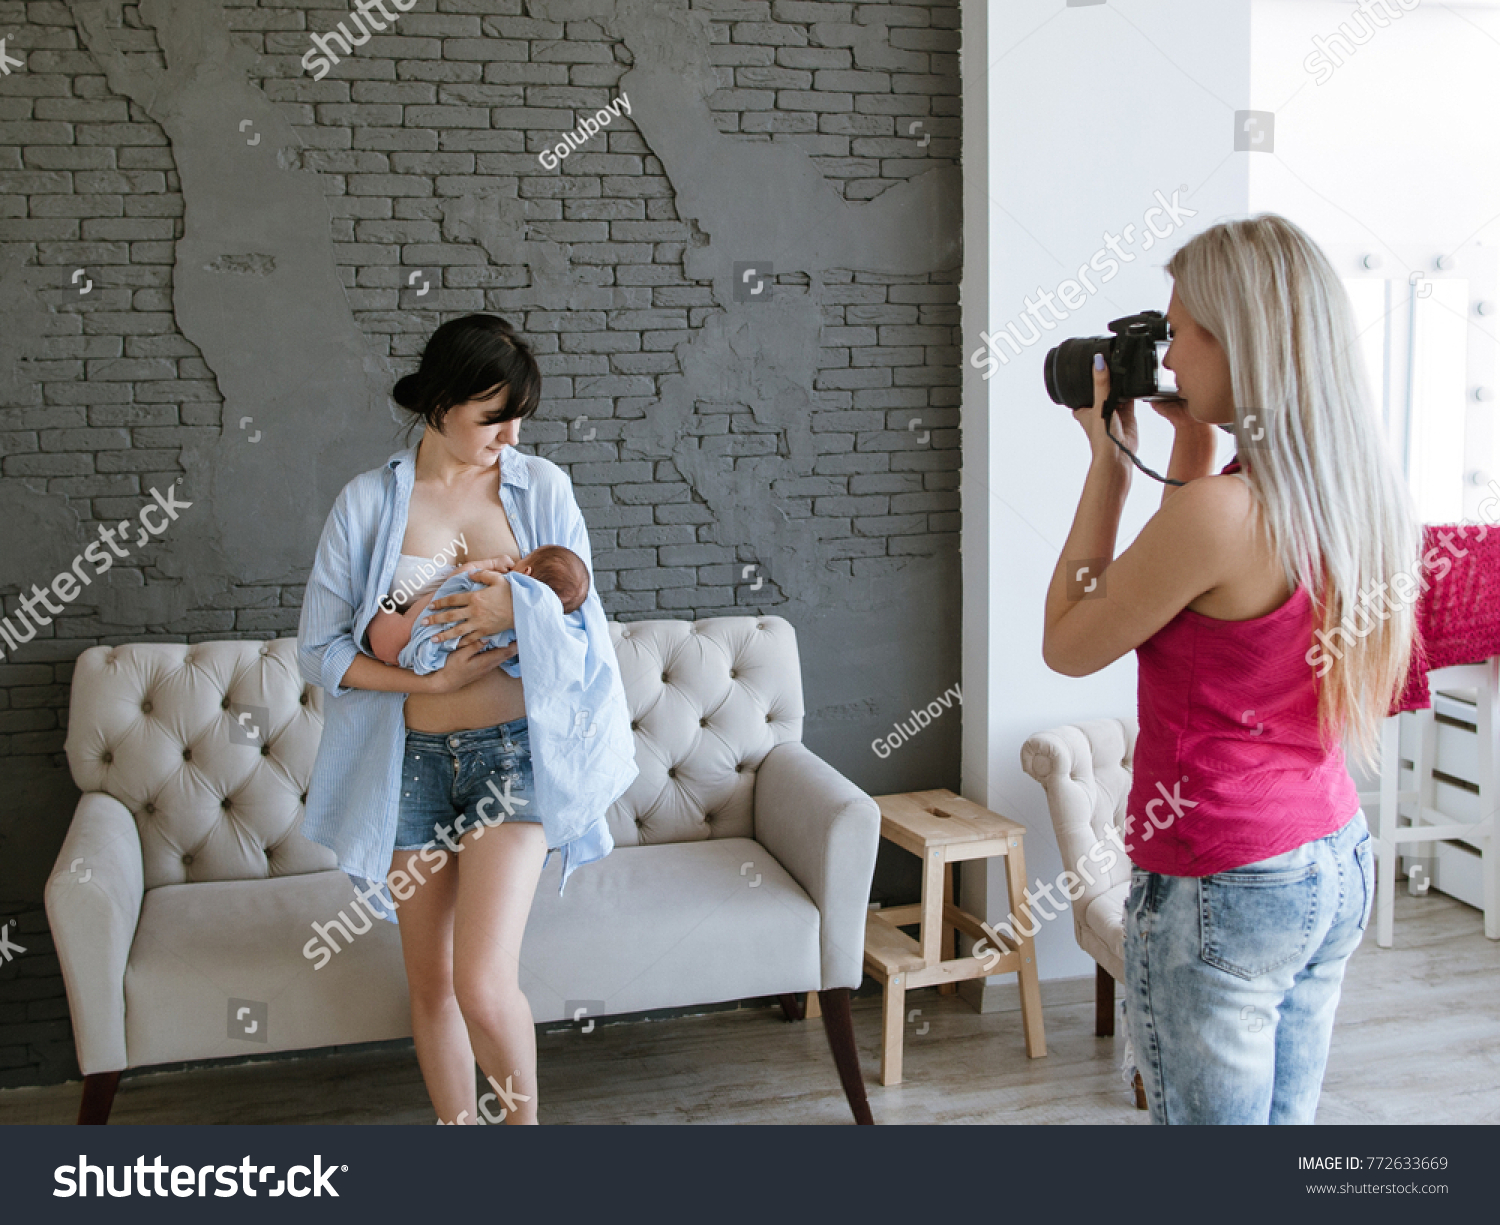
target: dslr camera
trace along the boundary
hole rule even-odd
[[[1149,310],[1110,322],[1111,336],[1068,339],[1050,351],[1045,358],[1044,375],[1047,392],[1053,401],[1073,409],[1091,406],[1094,402],[1093,371],[1094,354],[1102,352],[1110,378],[1110,393],[1102,411],[1106,425],[1121,401],[1134,399],[1165,400],[1179,398],[1173,373],[1161,364],[1170,339],[1167,318],[1159,311]]]

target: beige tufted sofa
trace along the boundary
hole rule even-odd
[[[321,732],[323,693],[298,675],[295,639],[91,647],[76,662],[66,752],[82,796],[46,892],[46,906],[65,981],[84,1086],[80,1122],[106,1120],[121,1070],[171,1062],[409,1037],[409,1006],[396,926],[367,918],[331,852],[301,835],[302,807]],[[611,624],[633,723],[639,777],[607,814],[617,850],[576,873],[558,898],[559,856],[544,871],[525,935],[521,979],[537,1022],[779,995],[790,1020],[802,1015],[795,993],[817,989],[836,1066],[856,1119],[871,1122],[853,1039],[847,996],[861,982],[864,921],[880,830],[876,803],[801,744],[802,694],[795,632],[784,619],[769,616]],[[337,953],[310,953],[330,936]]]
[[[1116,860],[1108,874],[1100,871],[1098,859],[1087,859],[1090,849],[1104,840],[1108,825],[1123,831],[1132,774],[1133,755],[1138,727],[1134,717],[1097,720],[1059,727],[1030,737],[1021,748],[1022,768],[1044,787],[1065,870],[1084,860],[1095,880],[1072,905],[1076,941],[1096,962],[1096,1034],[1107,1037],[1114,1033],[1114,984],[1123,978],[1124,938],[1124,910],[1130,883],[1130,863],[1115,846]]]

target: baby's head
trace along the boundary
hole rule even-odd
[[[563,546],[547,545],[536,549],[525,557],[514,568],[516,572],[525,573],[551,588],[559,597],[565,614],[572,613],[582,605],[590,592],[588,567],[577,554]]]

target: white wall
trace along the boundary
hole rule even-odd
[[[1030,734],[1065,722],[1135,712],[1134,654],[1090,678],[1070,679],[1051,672],[1041,660],[1044,595],[1077,506],[1089,459],[1088,443],[1069,411],[1049,401],[1041,379],[1046,349],[1069,336],[1103,334],[1107,320],[1149,307],[1165,310],[1169,289],[1161,266],[1177,245],[1217,220],[1246,213],[1250,154],[1233,152],[1234,111],[1250,108],[1250,0],[1119,0],[1070,8],[1058,0],[963,2],[965,257],[962,305],[966,364],[963,418],[964,694],[963,794],[1025,824],[1030,877],[1054,880],[1062,867],[1042,791],[1019,767],[1020,747]],[[1158,189],[1168,197],[1184,184],[1183,202],[1198,213],[1179,232],[1145,250],[1138,235],[1135,260],[1063,322],[985,381],[967,361],[983,331],[1016,319],[1039,286],[1054,290],[1101,248],[1103,232],[1140,224]],[[1092,963],[1075,945],[1070,915],[1044,925],[1036,941],[1043,979],[1092,975]],[[1159,503],[1160,486],[1137,472],[1117,546],[1124,549]],[[1147,409],[1141,415],[1143,460],[1160,471],[1169,457],[1170,429]],[[985,873],[986,911],[997,922],[1009,909],[999,860]],[[978,869],[963,879],[964,904],[972,908]]]
[[[1465,394],[1494,383],[1496,314],[1481,318],[1472,308],[1480,298],[1494,298],[1500,259],[1500,8],[1492,3],[1416,3],[1409,13],[1393,0],[1371,7],[1388,25],[1357,23],[1353,5],[1325,0],[1255,0],[1252,34],[1252,84],[1257,106],[1277,112],[1274,156],[1251,158],[1251,210],[1281,212],[1305,228],[1326,249],[1345,278],[1397,282],[1390,310],[1400,343],[1410,274],[1450,283],[1430,286],[1418,320],[1419,344],[1411,477],[1420,512],[1432,522],[1476,516],[1486,482],[1465,479],[1477,471],[1500,477],[1500,431],[1494,430],[1495,400],[1480,404]],[[1339,48],[1340,67],[1320,55],[1343,26],[1352,55]],[[1367,340],[1379,346],[1381,309],[1371,311]],[[1365,252],[1381,256],[1382,267],[1368,272],[1358,263]],[[1450,255],[1455,264],[1445,273],[1432,266],[1436,254]],[[1394,428],[1398,444],[1403,429],[1398,406]],[[1439,354],[1424,369],[1422,352]]]
[[[1336,71],[1305,64],[1317,44],[1352,19],[1353,4],[1329,0],[1255,0],[1252,33],[1252,87],[1257,107],[1277,112],[1275,156],[1254,158],[1250,200],[1253,209],[1284,212],[1322,243],[1358,243],[1398,255],[1400,243],[1432,240],[1456,246],[1478,231],[1500,234],[1500,10],[1493,4],[1458,5],[1427,0],[1374,34]],[[1395,0],[1374,12],[1402,12]]]

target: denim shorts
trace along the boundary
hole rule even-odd
[[[1125,914],[1126,1019],[1154,1123],[1313,1123],[1319,1098],[1345,966],[1365,932],[1375,891],[1372,841],[1361,810],[1338,832],[1270,858],[1202,878],[1165,876],[1134,867]]]
[[[456,842],[467,831],[507,822],[541,822],[541,816],[536,807],[528,721],[524,717],[492,727],[441,734],[406,730],[395,851],[406,851]]]

